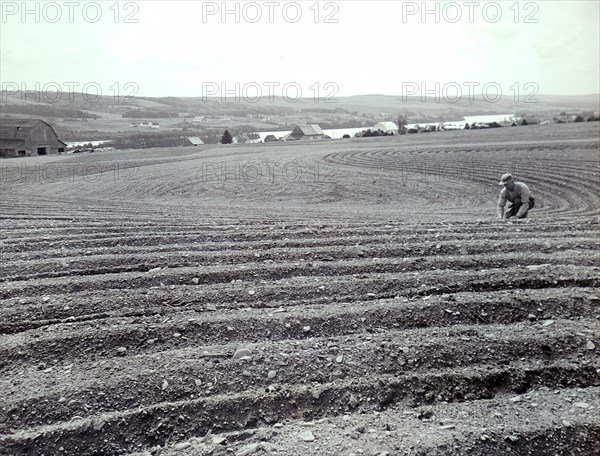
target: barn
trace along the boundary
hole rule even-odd
[[[44,155],[57,154],[65,152],[67,144],[59,139],[52,126],[40,119],[0,119],[0,157],[6,158],[15,157],[22,157],[36,155]]]
[[[323,131],[318,124],[311,124],[309,125],[300,125],[295,128],[289,135],[285,136],[285,141],[306,140],[321,139],[325,139],[325,135]]]

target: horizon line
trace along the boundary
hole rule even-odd
[[[198,95],[162,95],[158,96],[154,95],[133,95],[125,98],[152,98],[156,99],[167,98],[204,98],[208,100],[217,100],[223,97],[219,95],[210,96]],[[366,94],[336,95],[336,98],[369,97],[371,96],[394,97],[398,97],[418,99],[422,98],[422,95],[416,94],[409,95],[399,94],[373,93]],[[600,97],[600,91],[593,93],[571,94],[538,93],[534,96],[569,97]],[[25,94],[42,93],[64,93],[53,91],[44,91],[26,90]],[[282,95],[273,95],[269,96],[262,96],[258,99],[279,98],[286,98]],[[4,93],[11,92],[13,96],[21,93],[24,91],[10,91],[2,89],[0,93]],[[313,100],[313,97],[302,97],[297,100]],[[108,95],[98,95],[104,98],[110,98],[115,96],[106,94]],[[71,92],[72,95],[83,95],[83,92]],[[512,96],[501,94],[502,98],[509,98]],[[483,95],[481,93],[473,93],[473,96]],[[242,94],[236,94],[241,98]]]

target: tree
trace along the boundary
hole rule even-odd
[[[231,144],[233,141],[232,135],[231,135],[227,129],[226,129],[222,136],[221,140],[221,144]]]
[[[407,123],[408,125],[407,118],[403,115],[399,115],[397,121],[398,129],[398,133],[401,134],[406,134],[407,130]]]

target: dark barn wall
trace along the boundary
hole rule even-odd
[[[59,140],[53,128],[48,124],[43,121],[36,119],[10,119],[10,121],[3,121],[4,126],[0,140],[0,156],[4,157],[8,157],[40,155],[48,155],[61,153],[66,151],[66,145]],[[15,146],[16,142],[20,142],[19,146]]]
[[[58,153],[58,148],[63,146],[59,143],[56,135],[52,128],[47,124],[43,122],[37,122],[30,130],[26,140],[28,150],[32,151],[33,156],[34,155],[38,154],[38,150],[43,148],[45,150],[45,154],[49,155]]]

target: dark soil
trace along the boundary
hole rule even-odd
[[[597,127],[578,127],[547,139],[544,132],[531,127],[532,140],[504,144],[498,131],[476,144],[454,143],[450,131],[437,143],[422,144],[407,138],[291,146],[220,148],[212,151],[211,160],[293,160],[338,167],[337,182],[202,182],[193,168],[207,160],[204,156],[141,160],[136,180],[45,181],[4,179],[1,183],[0,351],[0,455],[8,455],[300,455],[593,455],[600,441],[600,266],[600,183]],[[496,178],[519,160],[521,177],[534,191],[539,205],[522,222],[495,222]],[[433,176],[443,164],[448,174]],[[49,162],[60,164],[63,157],[48,157]],[[68,157],[69,163],[90,157]]]

